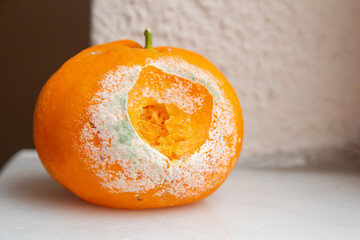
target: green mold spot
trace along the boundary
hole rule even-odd
[[[135,136],[134,131],[130,123],[126,120],[119,120],[113,127],[113,129],[117,131],[119,134],[119,142],[121,143],[125,143],[129,141]]]

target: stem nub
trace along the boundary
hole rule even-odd
[[[145,47],[143,48],[148,49],[153,49],[152,44],[152,34],[149,28],[150,27],[146,27],[145,32],[144,30],[145,40]]]

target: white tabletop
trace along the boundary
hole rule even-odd
[[[258,239],[286,239],[317,240],[322,239],[331,240],[360,239],[360,173],[321,172],[300,170],[253,170],[236,168],[226,182],[215,194],[200,202],[190,205],[170,208],[149,210],[118,210],[92,205],[81,200],[60,186],[47,175],[34,150],[23,150],[13,157],[0,174],[0,239],[47,239],[105,239],[158,239],[243,239],[247,240]]]

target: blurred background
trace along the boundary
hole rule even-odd
[[[3,112],[0,122],[1,127],[0,150],[1,154],[0,167],[17,151],[23,148],[34,148],[32,137],[32,116],[37,96],[48,78],[69,58],[90,45],[89,37],[90,31],[90,0],[16,0],[0,0],[0,30],[1,62],[0,67],[1,81],[0,107]]]
[[[1,107],[6,111],[1,119],[2,133],[1,141],[2,164],[20,148],[33,148],[32,135],[32,115],[37,95],[45,82],[66,60],[88,46],[121,39],[132,39],[143,45],[143,30],[148,25],[153,31],[153,46],[176,46],[200,53],[216,65],[223,73],[234,87],[242,105],[245,123],[244,145],[239,164],[282,166],[288,167],[308,165],[355,168],[360,168],[360,50],[360,1],[354,0],[308,0],[256,1],[176,0],[172,1],[160,0],[145,1],[135,0],[73,0],[20,0],[16,1],[2,0],[0,4],[1,64],[2,83],[1,94]]]

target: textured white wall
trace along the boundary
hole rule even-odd
[[[360,131],[360,56],[360,0],[328,0],[249,1],[229,0],[225,1],[157,0],[148,1],[120,0],[93,0],[92,13],[92,43],[97,44],[120,39],[132,39],[144,44],[143,31],[146,25],[152,29],[154,46],[175,46],[198,52],[214,63],[224,74],[235,88],[243,108],[245,123],[245,135],[242,155],[244,159],[254,159],[279,153],[301,155],[314,150],[342,148],[349,144],[359,141]]]

